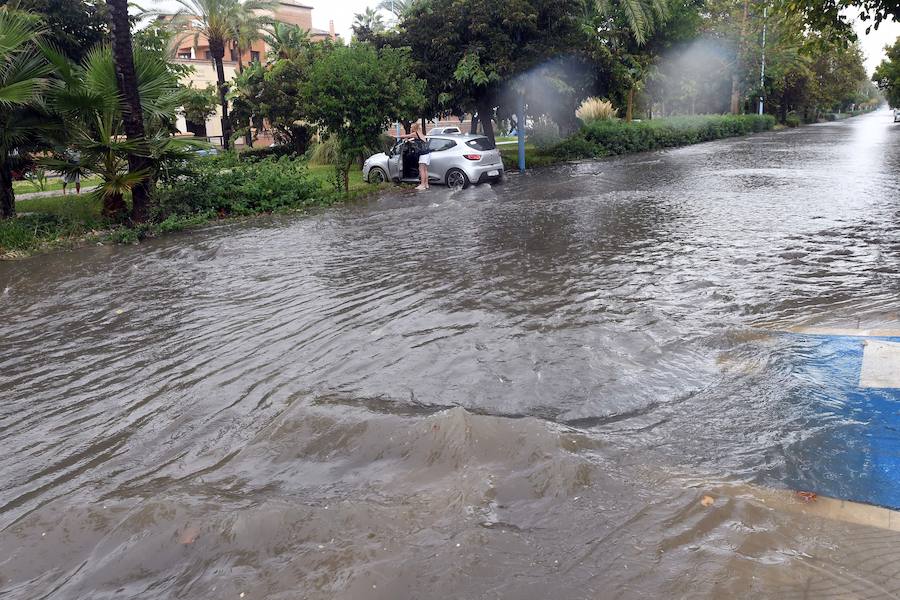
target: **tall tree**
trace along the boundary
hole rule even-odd
[[[777,4],[787,12],[800,14],[813,29],[822,30],[831,30],[832,34],[838,34],[850,41],[857,39],[853,29],[853,20],[854,14],[864,23],[869,23],[866,28],[866,33],[878,28],[882,22],[900,20],[900,0],[780,0]]]
[[[108,35],[108,20],[106,14],[106,7],[103,0],[0,0],[0,6],[15,5],[17,9],[30,12],[41,17],[46,27],[44,38],[67,57],[76,62],[81,62],[91,48],[107,39]]]
[[[477,111],[486,135],[494,139],[492,120],[501,93],[512,84],[514,78],[551,58],[569,53],[583,42],[582,21],[585,7],[584,0],[508,0],[500,3],[495,0],[428,0],[414,3],[403,19],[398,38],[412,48],[414,57],[421,62],[431,93],[439,102],[437,109]]]
[[[48,83],[47,77],[52,69],[39,50],[35,42],[43,36],[45,31],[34,15],[4,6],[0,8],[0,219],[15,217],[15,203],[12,172],[14,163],[23,156],[28,145],[34,142],[36,136],[47,127],[47,117],[38,112],[42,105],[41,96]]]
[[[310,40],[308,32],[296,25],[279,22],[275,22],[271,27],[269,33],[264,35],[263,38],[270,48],[272,52],[277,58],[293,60],[303,54],[310,44]]]
[[[361,41],[365,41],[374,35],[385,31],[385,26],[381,15],[375,8],[367,7],[363,13],[355,13],[352,27],[355,37]]]
[[[216,68],[218,93],[222,114],[221,123],[223,135],[223,146],[227,149],[230,145],[231,131],[231,122],[228,116],[228,92],[223,63],[226,47],[230,45],[234,37],[234,24],[242,14],[270,8],[273,2],[262,0],[188,0],[177,0],[183,7],[172,21],[174,26],[181,31],[180,39],[194,38],[195,47],[201,37],[205,37],[209,43],[210,54]]]
[[[107,0],[111,21],[112,47],[115,71],[118,88],[124,107],[122,114],[123,123],[127,140],[133,143],[133,150],[128,152],[129,171],[133,174],[145,174],[132,188],[132,207],[131,220],[136,223],[142,223],[147,219],[149,207],[149,173],[150,163],[145,151],[140,150],[145,144],[144,118],[135,70],[128,7],[128,0]]]
[[[379,146],[379,138],[391,123],[407,116],[404,112],[417,104],[419,109],[424,101],[422,90],[425,83],[407,76],[411,69],[409,49],[385,48],[378,50],[367,44],[355,43],[348,46],[338,45],[326,52],[312,64],[303,92],[308,112],[308,119],[336,137],[340,148],[340,155],[335,166],[343,190],[348,192],[349,170],[353,162],[368,149]]]
[[[886,56],[876,69],[872,78],[883,92],[891,107],[896,108],[900,108],[900,37],[892,45],[885,48]]]
[[[268,17],[256,14],[255,10],[259,8],[254,9],[245,3],[238,6],[232,13],[230,18],[231,36],[232,43],[237,55],[239,72],[243,71],[243,53],[251,49],[253,43],[263,38],[263,28],[272,25],[273,20]]]
[[[398,19],[403,18],[411,9],[416,0],[381,0],[377,8],[390,13]]]

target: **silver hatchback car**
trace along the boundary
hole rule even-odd
[[[443,134],[427,137],[427,143],[432,163],[428,168],[430,183],[441,183],[453,188],[464,188],[471,184],[503,180],[504,170],[501,156],[495,145],[486,136],[466,134]],[[418,154],[414,144],[407,141],[400,141],[387,153],[380,153],[370,156],[363,165],[363,179],[370,183],[380,183],[389,181],[415,183],[419,182],[418,167]]]

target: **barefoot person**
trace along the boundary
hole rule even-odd
[[[412,124],[411,130],[410,134],[401,135],[399,139],[416,140],[416,144],[419,149],[418,163],[420,180],[420,185],[415,188],[418,190],[429,190],[428,167],[430,164],[430,155],[427,143],[427,138],[422,135],[420,123],[418,122]]]
[[[62,184],[62,194],[66,195],[67,184],[74,183],[76,191],[76,194],[80,195],[81,189],[80,173],[77,172],[73,173],[68,173],[64,174]]]
[[[73,168],[73,170],[64,173],[62,181],[62,191],[63,195],[66,195],[67,184],[74,183],[76,190],[76,194],[80,195],[81,189],[81,171]],[[66,161],[74,167],[78,165],[80,161],[80,154],[76,152],[68,152],[66,155]]]

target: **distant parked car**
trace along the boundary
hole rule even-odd
[[[428,136],[436,135],[457,134],[462,134],[461,130],[457,127],[453,126],[449,126],[447,127],[437,127],[433,128],[428,132]]]
[[[438,136],[427,136],[427,147],[431,155],[431,163],[428,170],[430,182],[443,184],[455,188],[464,188],[471,184],[503,180],[504,168],[500,154],[496,147],[487,137],[480,135],[443,134]],[[369,183],[380,183],[389,181],[413,183],[419,183],[418,164],[419,150],[413,140],[398,142],[389,152],[372,155],[364,162],[362,177]]]
[[[894,120],[895,124],[896,122],[900,122],[900,109],[895,109],[893,113]]]

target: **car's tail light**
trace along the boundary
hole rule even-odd
[[[481,160],[482,156],[479,154],[467,154],[463,157],[469,160],[474,161]]]

